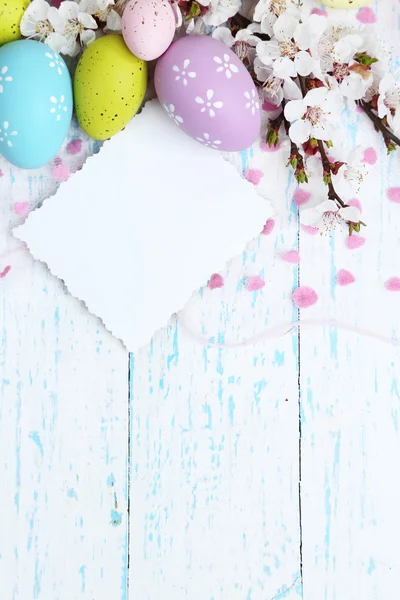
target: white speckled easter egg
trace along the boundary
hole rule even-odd
[[[184,37],[173,43],[167,51],[159,60],[156,67],[154,80],[158,97],[170,118],[186,133],[206,146],[225,151],[241,151],[251,146],[259,136],[261,120],[259,97],[251,76],[237,56],[221,42],[205,35]]]
[[[122,19],[122,31],[125,43],[134,55],[144,60],[148,61],[156,59],[164,53],[170,45],[174,36],[176,25],[175,14],[169,0],[130,0],[124,11]]]
[[[62,57],[56,53],[43,43],[31,40],[18,40],[0,47],[0,153],[13,165],[28,169],[39,168],[54,158],[65,138],[71,121],[73,107],[72,84],[68,69]]]
[[[332,8],[343,9],[353,9],[362,7],[370,4],[373,0],[321,0],[323,4],[327,6]]]

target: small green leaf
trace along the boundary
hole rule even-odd
[[[333,146],[333,142],[330,140],[326,140],[325,143],[328,148],[334,147]]]
[[[356,53],[355,56],[355,60],[361,64],[366,66],[370,66],[375,63],[378,62],[378,59],[370,56],[365,52],[360,52],[362,53]]]

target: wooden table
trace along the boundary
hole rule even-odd
[[[231,261],[224,275],[224,288],[196,292],[186,308],[135,355],[130,355],[43,266],[22,252],[9,258],[10,272],[0,279],[0,470],[2,483],[0,539],[1,597],[5,600],[161,600],[275,600],[301,598],[308,600],[398,600],[400,517],[400,486],[396,478],[400,452],[400,348],[360,333],[358,327],[388,338],[400,335],[400,295],[386,291],[384,281],[400,273],[399,247],[400,206],[387,198],[387,188],[400,185],[399,154],[387,158],[382,144],[369,125],[357,130],[363,116],[345,114],[351,144],[376,147],[378,158],[362,194],[367,243],[360,250],[347,250],[344,233],[312,237],[301,228],[293,198],[295,184],[288,170],[280,186],[280,214],[273,232],[252,242],[242,256]],[[23,173],[1,162],[0,217],[4,225],[19,223],[25,210],[14,203],[30,202],[31,207],[54,192],[60,172],[54,165],[34,173]],[[373,7],[382,31],[398,34],[400,4],[383,0]],[[298,284],[312,286],[319,294],[318,304],[299,314],[290,297]],[[61,160],[75,169],[96,147],[86,139],[81,153],[73,156],[62,150]],[[343,267],[356,274],[356,282],[347,288],[336,286],[336,273]],[[267,283],[261,291],[247,292],[245,279],[256,274]],[[293,267],[282,260],[280,253],[298,248],[302,261]],[[288,323],[286,335],[270,336],[269,328]],[[224,347],[259,335],[259,341],[238,348]],[[243,168],[254,167],[251,154],[242,155]],[[300,330],[289,325],[299,318],[305,321]],[[270,156],[265,154],[265,173],[268,178]],[[69,139],[82,137],[75,125]]]

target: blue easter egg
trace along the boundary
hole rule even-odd
[[[51,160],[57,153],[67,134],[72,117],[73,103],[72,83],[66,64],[60,56],[43,43],[31,40],[19,40],[0,47],[0,153],[13,165],[27,169],[39,168]]]

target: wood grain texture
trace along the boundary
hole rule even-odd
[[[294,315],[289,293],[283,301],[270,303],[265,312],[265,292],[243,293],[246,277],[257,273],[269,282],[274,272],[290,291],[298,271],[282,262],[276,253],[275,245],[293,246],[297,239],[297,225],[295,221],[280,241],[264,236],[251,244],[245,253],[230,263],[224,288],[212,291],[206,288],[192,298],[184,313],[173,319],[167,328],[156,335],[150,345],[131,357],[131,414],[130,597],[151,600],[160,597],[197,600],[293,598],[301,595],[298,448],[299,444],[298,397],[298,346],[296,334],[268,343],[242,349],[220,349],[206,345],[208,340],[228,344],[244,339],[272,320],[287,321]],[[190,332],[204,337],[205,345],[190,336]]]
[[[66,293],[61,283],[51,276],[44,267],[27,257],[20,262],[21,269],[0,280],[0,469],[2,484],[0,539],[0,566],[1,596],[7,600],[38,599],[64,600],[108,597],[122,599],[126,597],[127,543],[127,521],[128,355],[120,343],[105,332],[99,321],[87,313],[80,303]]]

